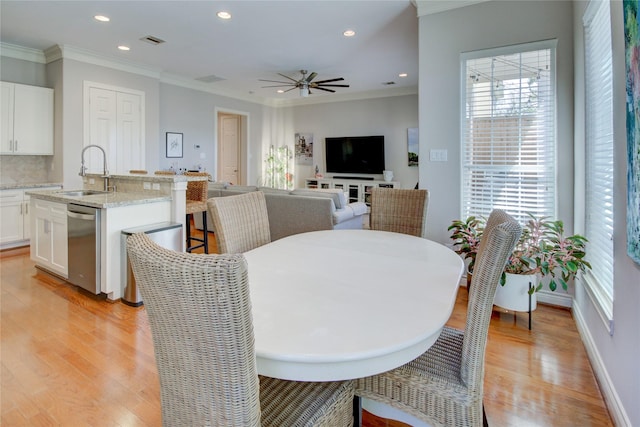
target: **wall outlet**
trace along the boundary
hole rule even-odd
[[[448,150],[446,149],[431,149],[429,152],[429,157],[430,161],[435,162],[446,162],[447,160],[448,154]]]
[[[158,183],[153,183],[152,186],[153,190],[160,190],[160,184]]]
[[[95,179],[93,178],[89,178],[89,184],[95,184]]]
[[[149,182],[143,182],[143,189],[148,190],[152,189],[151,188],[151,183]]]

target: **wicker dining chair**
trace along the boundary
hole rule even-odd
[[[145,175],[149,172],[146,170],[142,170],[132,169],[134,170],[129,170],[130,175],[131,174],[136,174]]]
[[[211,217],[219,253],[242,253],[263,245],[271,241],[267,207],[264,193],[260,191],[253,191],[238,195],[210,198],[207,202],[209,213]]]
[[[318,383],[287,381],[259,376],[257,372],[247,264],[242,254],[216,255],[199,255],[173,251],[162,247],[154,242],[144,233],[137,233],[127,238],[127,251],[149,320],[160,383],[162,422],[164,427],[203,426],[300,426],[347,427],[353,425],[353,404],[354,390],[352,381]]]
[[[205,254],[208,254],[208,240],[207,217],[208,179],[200,181],[187,181],[186,200],[186,251],[191,252],[195,249],[202,247]],[[201,213],[203,225],[203,238],[192,236],[191,231],[191,219],[196,213]],[[184,176],[190,176],[211,177],[207,172],[185,172]],[[192,241],[201,242],[192,245]]]
[[[373,187],[371,191],[370,229],[376,230],[396,232],[426,238],[426,221],[429,198],[428,190],[422,189],[417,190],[413,189],[399,189],[391,188]]]
[[[356,381],[356,394],[389,405],[414,416],[432,426],[473,426],[487,425],[483,404],[484,365],[486,344],[494,297],[499,280],[507,260],[520,236],[522,229],[516,220],[502,210],[494,210],[489,217],[476,260],[469,298],[465,332],[445,326],[441,334],[432,347],[416,359],[396,369]]]
[[[158,170],[153,173],[156,175],[176,175],[176,172],[172,170]]]

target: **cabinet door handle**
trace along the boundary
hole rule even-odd
[[[25,202],[25,215],[28,215],[29,213],[29,202]]]
[[[18,142],[16,139],[14,142],[14,151],[17,152],[18,150]]]
[[[44,232],[45,234],[49,234],[50,230],[50,221],[48,220],[44,220]]]
[[[12,152],[13,150],[13,140],[9,140],[10,148],[9,146],[9,151]]]
[[[22,217],[23,213],[23,206],[21,203],[20,208],[20,214]]]

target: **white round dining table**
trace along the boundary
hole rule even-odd
[[[352,379],[380,373],[397,367],[416,358],[433,344],[452,313],[463,268],[463,261],[455,252],[441,244],[422,238],[396,233],[367,230],[331,230],[295,234],[244,253],[248,266],[258,374],[288,380],[311,381],[330,381]]]

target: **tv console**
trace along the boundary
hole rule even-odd
[[[306,188],[326,189],[331,188],[335,188],[343,190],[347,195],[349,203],[354,202],[363,202],[370,207],[371,188],[376,187],[395,188],[399,188],[400,183],[393,181],[389,182],[380,180],[375,180],[371,178],[343,177],[334,177],[332,178],[309,178],[305,180],[305,184]]]

